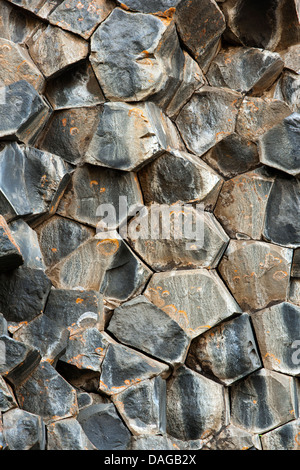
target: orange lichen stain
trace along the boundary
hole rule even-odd
[[[79,1],[77,5],[76,4],[77,9],[83,9],[84,8],[84,4],[83,4]]]
[[[102,354],[104,350],[103,348],[99,347],[95,349],[96,354],[102,355]]]
[[[107,189],[103,187],[101,188],[100,188],[99,192],[102,193],[104,193],[106,190]]]
[[[158,16],[164,18],[168,20],[171,20],[173,17],[176,11],[176,8],[174,7],[172,7],[164,11],[159,11],[153,14],[156,16]]]
[[[73,136],[78,134],[79,132],[78,128],[76,127],[71,127],[69,132],[71,133],[69,134]]]
[[[281,361],[277,358],[276,358],[274,354],[270,353],[267,352],[264,357],[267,358],[267,357],[271,357],[280,364]]]
[[[177,445],[173,443],[173,447],[177,450],[181,450],[180,449]]]
[[[101,253],[102,254],[106,256],[110,256],[117,252],[117,251],[119,248],[120,244],[118,240],[116,239],[103,239],[105,240],[100,240],[97,244],[97,246],[99,250]]]
[[[295,437],[295,441],[299,446],[300,444],[300,431]]]
[[[100,184],[95,180],[92,180],[90,183],[90,186],[96,185]]]
[[[65,118],[63,118],[61,122],[62,122],[63,127],[66,127],[67,123],[67,119]]]
[[[57,252],[57,248],[51,248],[52,253],[53,252]]]
[[[253,404],[257,404],[257,401],[255,400],[253,400]]]
[[[81,304],[84,300],[85,299],[79,298],[76,299],[76,304]]]
[[[121,2],[120,7],[123,8],[125,10],[129,11],[129,8],[126,4],[122,3]]]
[[[272,275],[273,279],[277,281],[281,281],[282,280],[288,276],[288,273],[285,271],[277,271]]]
[[[248,450],[250,448],[246,446],[245,446],[240,450]]]
[[[293,415],[295,412],[295,410],[293,409],[288,411],[291,412],[289,413]]]

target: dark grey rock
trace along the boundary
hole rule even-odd
[[[9,450],[7,443],[6,443],[3,431],[3,423],[2,414],[0,414],[0,451],[5,450]]]
[[[14,396],[12,389],[5,381],[1,375],[0,378],[0,412],[3,413],[10,410],[11,409],[18,407],[18,405]],[[0,354],[1,356],[1,351]]]
[[[44,421],[46,425],[52,422],[66,418],[76,416],[78,413],[77,399],[75,389],[46,361],[42,361],[35,370],[16,390],[16,397],[22,408],[26,411],[39,415]]]
[[[35,230],[38,238],[38,242],[47,268],[50,268],[66,257],[76,249],[82,243],[95,235],[95,230],[84,225],[78,223],[71,219],[54,215],[43,223],[37,226]]]
[[[300,307],[300,279],[292,278],[291,279],[290,288],[288,300],[294,304]]]
[[[74,290],[52,289],[48,298],[46,306],[44,311],[45,315],[62,327],[69,329],[70,334],[74,333],[77,329],[85,327],[98,327],[99,329],[104,329],[103,315],[103,296],[96,291]]]
[[[298,73],[295,73],[289,70],[285,70],[281,76],[280,80],[277,83],[274,94],[274,98],[284,101],[290,108],[294,112],[300,112],[300,78]],[[300,71],[300,65],[299,67],[299,73]]]
[[[294,378],[272,371],[262,369],[253,373],[249,377],[231,386],[231,420],[232,424],[253,433],[263,433],[271,430],[296,418],[298,413],[297,409],[296,386]]]
[[[291,451],[300,450],[299,434],[300,424],[300,420],[299,419],[290,422],[279,427],[266,433],[261,436],[262,446],[263,450],[275,450],[277,451],[282,450]]]
[[[1,2],[0,9],[0,16],[2,17],[2,21],[0,25],[0,37],[7,39],[15,43],[24,43],[24,42],[38,25],[40,21],[36,18],[19,9],[14,8],[13,6],[6,2]]]
[[[60,157],[36,149],[31,147],[20,146],[15,143],[6,145],[0,154],[0,210],[7,220],[11,220],[18,217],[23,217],[31,223],[35,223],[55,213],[57,207],[60,199],[65,190],[70,178],[70,170]],[[13,166],[14,172],[9,171]]]
[[[265,368],[269,369],[289,375],[296,376],[300,376],[300,362],[297,357],[297,351],[295,346],[299,340],[300,322],[300,308],[287,302],[285,302],[270,307],[255,313],[252,317],[252,321],[254,326],[259,348]]]
[[[201,372],[214,380],[220,381],[224,385],[228,386],[262,367],[258,350],[251,326],[250,320],[248,314],[243,314],[237,318],[220,324],[194,339],[191,346],[186,362],[186,365],[197,372]]]
[[[36,232],[22,219],[18,219],[13,221],[9,224],[9,228],[16,242],[20,248],[24,261],[24,266],[29,268],[45,270],[46,266],[45,266],[39,243]]]
[[[228,426],[206,444],[203,450],[216,450],[220,451],[231,450],[248,450],[253,448],[253,436],[249,433],[243,430],[232,425]]]
[[[98,125],[84,157],[84,161],[91,164],[127,171],[136,171],[150,161],[160,155],[168,149],[183,147],[175,127],[172,123],[153,102],[149,102],[131,105],[127,103],[117,102],[104,103],[102,115],[101,113]]]
[[[107,395],[113,395],[118,394],[128,388],[138,384],[141,382],[156,376],[161,375],[164,377],[168,375],[169,367],[165,364],[159,362],[123,345],[116,343],[111,343],[107,349],[101,370],[100,383],[100,390]]]
[[[201,157],[204,162],[205,162],[225,178],[232,178],[240,174],[244,173],[253,169],[259,165],[259,158],[257,146],[256,144],[246,139],[235,133],[233,133],[222,140]]]
[[[87,57],[89,50],[88,43],[82,39],[58,27],[50,25],[43,25],[35,31],[26,42],[31,57],[46,78],[48,79],[60,73],[72,65]]]
[[[123,8],[133,11],[136,11],[148,14],[157,14],[158,16],[165,17],[172,16],[172,10],[175,10],[176,6],[180,3],[180,0],[148,0],[146,3],[142,0],[127,0],[125,5],[121,0],[117,0],[118,5]]]
[[[139,296],[117,308],[114,313],[108,327],[108,331],[114,334],[123,343],[147,353],[156,358],[173,365],[184,362],[188,347],[190,342],[188,337],[179,325],[166,314],[152,304],[143,296]]]
[[[296,278],[300,278],[300,250],[299,248],[294,250],[293,263],[292,265],[291,276]]]
[[[8,335],[7,324],[7,322],[2,313],[0,313],[0,336],[4,335]]]
[[[92,3],[87,1],[81,2],[79,5],[77,0],[62,0],[64,1],[59,1],[58,6],[52,11],[48,17],[49,21],[56,26],[72,32],[81,36],[85,39],[88,39],[98,25],[106,19],[106,18],[111,12],[115,5],[115,3],[111,0],[97,0]]]
[[[168,271],[175,268],[180,269],[215,268],[218,264],[228,243],[229,239],[224,230],[212,214],[203,210],[204,206],[200,203],[195,209],[192,205],[180,203],[169,205],[153,204],[143,209],[138,216],[132,219],[129,223],[127,232],[130,244],[140,257],[155,271]]]
[[[89,61],[82,64],[76,65],[74,68],[53,79],[48,81],[46,91],[46,95],[53,108],[59,110],[59,109],[80,107],[95,106],[104,103],[105,99]]]
[[[0,374],[14,386],[17,386],[25,380],[33,371],[38,365],[41,359],[39,352],[35,349],[11,338],[4,335],[0,337],[0,352],[1,356],[0,361]]]
[[[21,409],[13,409],[3,414],[3,430],[5,438],[10,450],[16,450],[20,451],[27,450],[45,450],[46,440],[45,426],[41,417],[23,410]]]
[[[260,159],[262,163],[280,170],[295,176],[300,173],[300,154],[299,149],[300,127],[300,113],[293,113],[278,124],[273,127],[259,138]]]
[[[225,182],[220,193],[216,206],[213,213],[231,238],[248,238],[260,240],[263,232],[267,203],[275,178],[271,176],[265,168],[258,168],[258,169],[242,174]]]
[[[275,245],[258,241],[231,240],[229,245],[219,265],[219,272],[236,300],[244,311],[253,311],[265,308],[274,303],[285,301],[287,299],[293,250]]]
[[[42,270],[21,267],[16,270],[9,272],[0,274],[0,289],[1,293],[0,304],[0,310],[3,314],[6,320],[10,322],[15,322],[30,321],[41,313],[45,306],[47,298],[51,288],[51,282]]]
[[[214,270],[198,269],[191,270],[182,270],[175,272],[157,273],[153,275],[148,285],[144,295],[155,305],[162,310],[181,326],[181,327],[191,338],[195,338],[214,326],[224,320],[232,317],[241,313],[241,309],[232,297],[218,275]]]
[[[83,391],[77,390],[77,398],[78,406],[79,410],[80,410],[92,405],[93,403],[93,397],[88,393]]]
[[[171,436],[184,441],[200,439],[205,439],[221,430],[222,426],[227,425],[227,406],[225,396],[225,390],[223,386],[183,366],[179,369],[168,382],[167,387],[167,433]]]
[[[23,264],[24,260],[19,247],[6,223],[4,217],[0,215],[0,272],[8,271],[16,268]]]
[[[0,119],[0,139],[13,140],[19,140],[29,144],[34,142],[38,134],[42,129],[46,123],[49,117],[50,109],[45,100],[42,98],[31,84],[24,80],[19,80],[9,85],[2,89]]]
[[[45,315],[41,314],[27,324],[24,325],[15,332],[13,336],[16,340],[21,342],[38,350],[43,360],[45,360],[54,365],[58,359],[65,351],[67,347],[69,336],[69,331],[65,328],[62,327]]]
[[[300,68],[299,50],[300,45],[298,44],[294,44],[283,50],[280,50],[279,52],[285,64],[285,68],[289,70],[285,71],[288,73],[290,69],[290,71],[297,72],[295,73],[299,74]]]
[[[182,79],[184,56],[180,46],[174,22],[155,16],[138,13],[133,13],[116,8],[106,20],[97,28],[91,39],[91,52],[90,59],[96,75],[107,99],[114,101],[142,101],[155,94],[154,99],[159,101],[162,106],[171,100]]]
[[[207,74],[207,78],[211,86],[218,87],[223,87],[238,91],[242,93],[249,93],[253,95],[260,95],[274,83],[283,70],[284,64],[279,54],[260,49],[240,47],[241,48],[233,47],[221,51],[213,61]]]
[[[273,243],[288,247],[295,248],[300,247],[300,236],[299,232],[300,224],[299,217],[300,209],[299,205],[300,195],[300,186],[299,179],[292,177],[281,175],[276,178],[268,199],[266,210],[266,214],[263,234],[265,239]]]
[[[166,381],[160,377],[156,377],[150,380],[145,380],[113,396],[113,402],[127,426],[134,435],[153,434],[164,434],[166,431]]]
[[[73,450],[77,451],[90,450],[96,450],[95,446],[88,439],[78,421],[74,418],[68,418],[62,420],[51,423],[47,426],[47,450],[63,451],[66,450],[70,451]]]
[[[236,92],[227,89],[205,86],[194,93],[191,99],[181,110],[176,120],[177,125],[184,141],[189,151],[199,156],[202,155],[219,142],[234,132],[239,105],[242,100],[242,95]]]
[[[99,450],[128,450],[131,439],[131,434],[117,414],[115,407],[112,403],[110,404],[103,404],[93,405],[83,410],[81,410],[78,416],[78,420],[85,433],[94,446]]]
[[[132,450],[145,451],[156,450],[172,450],[170,451],[178,450],[177,446],[175,446],[172,440],[165,435],[161,436],[157,435],[147,435],[141,436],[137,436],[132,439]]]
[[[129,207],[133,206],[140,207],[143,203],[142,195],[136,175],[132,172],[124,172],[116,170],[91,166],[93,165],[85,165],[77,168],[74,172],[72,180],[61,202],[57,212],[60,215],[71,218],[79,222],[96,227],[105,214],[100,211],[107,204],[112,205],[116,212],[116,221],[112,221],[109,225],[108,229],[113,230],[127,219],[128,215],[121,210],[119,197],[127,197],[127,203]]]
[[[165,204],[173,204],[179,201],[188,202],[202,202],[207,210],[212,210],[214,207],[223,182],[222,178],[207,165],[194,155],[183,152],[174,151],[173,153],[167,152],[155,159],[155,161],[148,164],[139,172],[139,178],[144,197],[146,204],[152,203]]]

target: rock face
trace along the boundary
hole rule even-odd
[[[110,463],[135,467],[139,459],[126,451],[167,452],[165,464],[195,463],[199,450],[299,450],[300,350],[300,151],[300,11],[299,0],[0,0],[0,450],[98,450],[109,453]],[[184,462],[182,452],[192,459]]]

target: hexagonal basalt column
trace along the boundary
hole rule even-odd
[[[300,128],[300,113],[293,113],[278,124],[273,127],[259,138],[260,159],[262,163],[280,170],[295,176],[299,175],[300,171],[300,154],[299,150]]]
[[[209,268],[215,268],[219,262],[225,250],[229,240],[223,229],[211,213],[197,210],[190,206],[178,204],[172,205],[163,205],[153,204],[143,210],[140,214],[129,223],[127,232],[130,243],[138,254],[156,271],[166,271],[174,268],[189,269],[204,267]]]
[[[258,241],[231,241],[219,265],[219,272],[242,309],[246,311],[255,311],[266,307],[270,304],[286,300],[288,292],[293,251],[287,248],[282,248],[278,246]]]
[[[91,39],[91,53],[90,60],[106,97],[111,100],[138,101],[144,100],[153,95],[159,94],[159,98],[165,101],[167,97],[171,99],[180,83],[184,62],[184,56],[181,50],[174,23],[170,20],[140,13],[133,13],[116,8],[94,33]]]
[[[201,156],[212,147],[235,131],[235,127],[239,104],[242,102],[242,95],[228,89],[204,86],[193,95],[191,99],[181,110],[176,120],[176,123],[187,147],[192,153]]]
[[[20,409],[15,409],[3,414],[3,429],[5,438],[10,450],[15,450],[19,451],[28,450],[45,450],[46,440],[45,426],[41,417],[39,416]]]
[[[193,338],[209,329],[218,323],[233,316],[241,313],[241,309],[232,297],[219,277],[216,272],[203,269],[161,273],[154,274],[149,283],[145,292],[145,296],[154,304],[166,313],[183,328],[190,337]]]
[[[300,308],[289,303],[285,302],[255,313],[252,317],[253,322],[259,347],[265,368],[275,370],[275,371],[294,376],[300,376],[300,366],[299,353],[296,348],[300,349]]]
[[[227,424],[227,407],[224,387],[209,379],[183,366],[176,372],[167,384],[167,433],[172,436],[183,441],[208,438],[211,435],[220,431],[221,427]]]
[[[9,228],[6,223],[5,219],[0,214],[0,272],[2,272],[17,268],[19,266],[24,262],[20,249],[13,236]]]
[[[231,420],[233,424],[246,430],[253,433],[263,433],[297,418],[297,409],[296,384],[294,378],[275,372],[262,369],[253,373],[245,379],[232,386],[231,391]]]
[[[68,418],[62,420],[51,423],[47,426],[47,450],[89,450],[96,450],[96,449],[86,436],[82,428],[77,419],[73,418]]]
[[[263,434],[261,437],[262,445],[263,450],[294,450],[300,450],[300,420],[298,419],[283,425],[275,429]]]

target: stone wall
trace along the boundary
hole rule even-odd
[[[293,0],[124,0],[0,0],[0,442],[1,449],[82,450],[232,450],[300,450],[299,392],[300,360],[300,57],[299,1]]]

